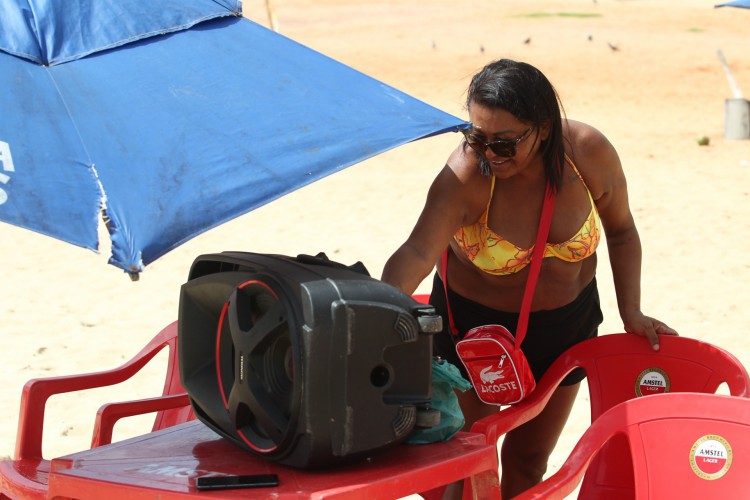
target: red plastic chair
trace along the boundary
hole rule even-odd
[[[750,397],[750,379],[746,370],[737,358],[723,349],[699,340],[686,337],[660,336],[660,350],[655,352],[645,338],[631,334],[609,334],[585,341],[569,349],[552,365],[528,399],[475,423],[470,430],[486,434],[488,442],[495,441],[502,435],[539,414],[562,379],[575,368],[580,367],[586,371],[590,397],[592,423],[607,410],[622,402],[644,395],[671,392],[687,392],[714,393],[722,383],[726,383],[732,396]],[[630,451],[626,440],[615,437],[604,446],[590,466],[580,490],[579,499],[634,499],[634,472],[626,457]]]
[[[732,499],[747,498],[750,486],[750,400],[731,396],[695,393],[672,393],[626,401],[605,412],[588,428],[558,472],[516,498],[523,500],[541,498],[546,500],[563,498],[574,490],[596,454],[606,443],[618,438],[626,442],[631,450],[630,456],[621,456],[616,465],[629,464],[634,473],[634,492],[637,499]]]
[[[93,373],[31,380],[25,384],[22,395],[15,454],[14,459],[0,461],[0,497],[31,499],[41,499],[46,498],[50,461],[42,457],[42,446],[45,406],[48,399],[53,395],[114,385],[130,379],[165,347],[169,348],[168,362],[162,396],[143,400],[104,404],[97,413],[92,440],[92,448],[111,442],[113,426],[120,418],[147,413],[157,412],[152,430],[162,429],[194,418],[188,397],[180,382],[177,359],[177,323],[175,322],[165,328],[129,361],[115,369]]]

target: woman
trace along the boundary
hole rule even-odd
[[[447,318],[443,280],[447,278],[449,302],[457,329],[462,333],[482,324],[500,324],[515,332],[547,183],[556,191],[556,202],[542,267],[534,297],[527,336],[522,346],[537,380],[565,349],[595,335],[602,320],[596,283],[596,249],[601,236],[600,221],[605,231],[620,315],[626,331],[646,337],[655,350],[659,348],[657,334],[677,334],[673,329],[641,312],[640,297],[641,244],[629,206],[625,177],[616,150],[600,132],[586,124],[564,119],[556,92],[545,76],[532,65],[505,59],[491,63],[474,76],[468,89],[467,106],[472,126],[431,186],[424,208],[410,236],[386,263],[382,279],[409,294],[427,277],[447,246],[447,276],[435,275],[430,302]],[[550,456],[567,420],[584,373],[571,372],[538,417],[506,435],[501,452],[503,498],[511,498],[542,480]],[[458,395],[468,428],[477,420],[499,409],[481,402],[472,390]],[[454,342],[447,329],[434,340],[436,354],[463,368],[456,355]]]

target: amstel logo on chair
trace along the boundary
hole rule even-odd
[[[668,374],[662,369],[655,367],[651,367],[641,372],[636,379],[635,388],[636,395],[639,397],[647,395],[667,393],[670,391],[670,380]]]
[[[695,474],[701,478],[707,480],[715,480],[720,478],[726,474],[731,466],[733,453],[730,445],[723,437],[716,435],[706,435],[697,440],[690,450],[690,461],[691,467]]]

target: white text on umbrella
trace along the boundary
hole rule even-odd
[[[9,144],[3,141],[0,141],[0,164],[2,164],[2,171],[9,172],[13,172],[15,171]],[[7,192],[0,188],[0,205],[4,204],[8,198]],[[10,179],[10,177],[0,171],[0,184],[7,184]]]

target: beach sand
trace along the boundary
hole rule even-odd
[[[539,66],[557,87],[568,117],[590,123],[604,132],[619,151],[628,180],[631,204],[643,244],[642,307],[645,313],[663,320],[680,332],[724,347],[750,367],[750,346],[744,330],[750,326],[748,235],[750,231],[750,140],[724,140],[725,100],[733,95],[716,53],[721,48],[741,88],[750,94],[750,10],[714,7],[710,0],[493,1],[460,3],[444,0],[276,0],[273,4],[281,33],[442,109],[466,119],[463,102],[469,77],[488,61],[506,56]],[[177,318],[179,290],[196,255],[232,250],[293,255],[323,253],[347,265],[360,260],[378,278],[386,259],[408,235],[423,204],[427,189],[460,137],[448,134],[402,146],[309,186],[191,240],[147,267],[137,283],[107,263],[108,249],[106,238],[99,254],[6,224],[0,224],[0,252],[3,272],[0,281],[0,338],[4,343],[0,400],[6,416],[0,423],[0,457],[13,455],[21,388],[27,379],[99,370],[116,366],[136,353],[160,329]],[[156,395],[163,375],[156,369],[147,371],[115,394],[110,390],[55,397],[48,403],[44,454],[49,458],[88,447],[95,410],[102,402]],[[622,331],[604,244],[599,249],[599,284],[605,318],[600,334]],[[551,462],[551,472],[559,466],[589,422],[587,398],[583,390]],[[116,440],[147,431],[148,418],[123,422],[116,430]],[[268,25],[263,0],[245,2],[245,16]],[[698,136],[708,136],[709,146],[698,146]],[[429,292],[427,279],[418,291]]]

